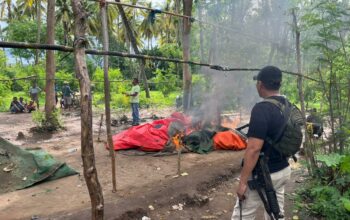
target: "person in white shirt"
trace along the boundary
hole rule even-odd
[[[36,84],[35,82],[31,88],[30,87],[29,94],[31,98],[31,100],[35,102],[37,106],[37,109],[39,109],[39,94],[41,91],[41,89],[37,86],[37,82]]]
[[[131,91],[129,92],[124,93],[125,95],[130,96],[130,100],[132,111],[132,118],[133,118],[132,122],[132,126],[136,126],[139,125],[140,118],[139,117],[139,97],[140,89],[139,82],[137,78],[134,78],[132,82],[133,85]]]

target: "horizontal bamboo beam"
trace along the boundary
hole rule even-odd
[[[200,66],[203,66],[220,71],[259,71],[259,68],[234,68],[226,67],[218,65],[214,65],[193,61],[186,61],[181,59],[162,57],[145,55],[141,54],[132,54],[123,52],[113,51],[106,51],[87,49],[85,51],[86,54],[95,55],[104,55],[122,57],[141,59],[151,60],[155,60],[169,62],[179,63],[183,63]],[[52,50],[66,52],[73,52],[73,47],[64,46],[60,45],[42,44],[35,43],[13,42],[8,42],[0,41],[0,47],[5,48],[29,49],[33,49]],[[281,70],[284,73],[297,76],[303,77],[310,80],[314,81],[319,82],[319,80],[306,76],[302,74],[289,71]]]
[[[18,78],[6,79],[0,79],[0,82],[12,81],[21,80],[26,80],[34,78],[36,78],[36,76],[34,75],[30,76]]]

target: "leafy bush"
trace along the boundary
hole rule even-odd
[[[61,116],[60,110],[58,109],[56,109],[53,113],[50,121],[47,121],[45,116],[45,112],[39,111],[35,111],[31,113],[32,117],[32,120],[36,125],[35,131],[54,131],[60,129],[58,128],[63,128],[63,123],[60,116]]]
[[[331,154],[327,155],[317,155],[315,159],[319,162],[316,177],[297,192],[297,205],[299,209],[306,211],[316,216],[321,216],[327,219],[337,220],[338,219],[350,219],[350,155]]]
[[[350,219],[349,195],[341,195],[341,194],[336,187],[321,185],[316,185],[319,183],[311,182],[305,187],[298,191],[297,194],[296,203],[301,212],[301,213],[308,214],[310,213],[316,217],[321,216],[327,219],[337,220],[346,219]],[[350,193],[350,191],[347,192]]]
[[[93,75],[92,80],[95,81],[94,84],[94,91],[103,92],[104,92],[104,74],[103,69],[99,68],[97,68]],[[123,80],[123,76],[121,71],[118,69],[109,69],[108,74],[108,75],[110,81],[114,81]],[[110,82],[110,89],[111,93],[119,93],[122,91],[119,91],[121,87],[124,88],[124,84],[123,83],[115,82]]]
[[[162,70],[158,69],[155,71],[155,75],[156,75],[153,79],[154,82],[158,84],[156,86],[157,90],[161,91],[165,98],[166,97],[171,93],[171,92],[176,90],[177,88],[177,79],[176,75],[172,74],[168,72],[160,71]]]
[[[35,123],[37,127],[43,127],[43,126],[45,122],[45,113],[40,111],[35,111],[31,113],[32,117],[32,121]]]

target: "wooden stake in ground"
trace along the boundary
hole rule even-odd
[[[75,70],[76,76],[79,80],[81,99],[81,150],[84,176],[88,189],[91,201],[91,219],[95,220],[104,219],[104,201],[101,186],[98,179],[97,172],[95,164],[95,160],[93,144],[92,119],[92,105],[90,81],[87,69],[85,54],[85,48],[87,41],[85,38],[85,33],[87,25],[88,14],[84,9],[82,0],[72,0],[72,6],[74,14],[74,33],[75,37],[74,48]]]
[[[178,157],[178,165],[177,163],[178,166],[177,175],[179,175],[180,177],[181,173],[181,149],[179,149],[177,150],[178,154],[177,153]]]
[[[96,140],[99,142],[101,142],[100,138],[101,130],[103,122],[103,118],[104,114],[101,114],[101,117],[99,125],[98,139]]]
[[[184,146],[183,143],[182,139],[184,135],[184,133],[183,132],[179,132],[172,137],[171,138],[172,141],[175,146],[175,150],[176,148],[178,158],[177,163],[177,175],[180,176],[181,174],[181,152]]]
[[[109,66],[108,61],[108,57],[106,54],[104,57],[104,81],[105,103],[106,124],[107,136],[107,140],[111,159],[112,173],[112,183],[113,187],[112,192],[116,192],[116,176],[115,159],[115,155],[112,138],[111,129],[111,123],[110,102],[110,84],[108,76],[108,72]],[[107,23],[107,14],[106,5],[103,1],[100,5],[102,25],[103,43],[103,50],[108,52],[109,48],[108,30]]]

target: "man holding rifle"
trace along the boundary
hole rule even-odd
[[[281,134],[285,126],[285,116],[277,106],[267,101],[263,101],[256,104],[252,109],[248,133],[248,145],[244,156],[244,160],[237,192],[238,198],[232,216],[232,220],[245,219],[243,220],[255,219],[256,211],[260,206],[264,206],[265,210],[265,219],[284,219],[283,215],[284,209],[284,189],[286,184],[290,178],[291,172],[287,157],[281,155],[276,149],[272,147],[269,140],[277,140]],[[259,96],[265,99],[274,100],[282,104],[282,105],[288,102],[284,96],[281,96],[279,90],[281,86],[282,78],[282,74],[281,70],[273,66],[265,66],[254,79],[257,80],[256,86]]]

